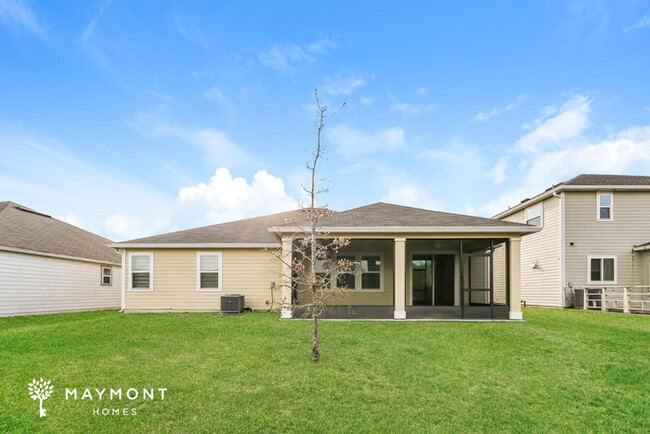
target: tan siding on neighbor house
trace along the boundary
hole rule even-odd
[[[12,252],[0,251],[0,316],[26,315],[108,309],[120,309],[121,271],[119,266],[112,265],[113,280],[112,285],[101,285],[101,264],[87,262]]]
[[[632,254],[633,245],[650,241],[650,194],[646,192],[613,192],[613,221],[596,221],[596,191],[588,192],[566,192],[566,280],[578,288],[588,286],[588,274],[587,256],[592,255],[617,255],[617,285],[640,285],[644,284],[642,257],[640,253]]]
[[[560,281],[560,260],[561,256],[560,249],[560,199],[552,196],[543,201],[543,227],[541,231],[523,236],[521,243],[521,297],[527,304],[545,306],[562,306],[562,293]],[[521,223],[525,223],[525,214],[526,208],[502,219],[504,220]],[[537,264],[534,269],[533,264]]]
[[[155,250],[137,249],[128,249],[127,254],[135,252],[153,252],[153,291],[129,291],[128,274],[129,261],[127,255],[125,287],[125,312],[163,312],[218,311],[220,307],[220,297],[225,294],[236,293],[245,295],[245,307],[257,310],[267,310],[271,299],[270,282],[274,282],[279,290],[281,279],[281,263],[269,252],[258,249],[159,249]],[[222,291],[197,291],[197,252],[222,252]],[[274,295],[279,297],[279,291]]]

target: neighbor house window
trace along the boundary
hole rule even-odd
[[[357,264],[358,268],[354,272],[348,273],[340,273],[337,278],[338,286],[346,286],[347,290],[360,292],[367,291],[382,291],[382,268],[383,262],[380,254],[356,254],[354,255],[340,255],[337,259],[346,259]]]
[[[221,253],[197,253],[197,290],[212,291],[220,291],[222,287],[221,284],[221,272],[222,258]]]
[[[112,267],[108,266],[102,266],[101,269],[101,284],[107,286],[113,285],[112,284]]]
[[[598,193],[597,196],[598,209],[597,210],[597,220],[602,221],[609,221],[613,220],[613,195],[610,193]]]
[[[526,211],[526,224],[542,228],[542,202],[540,204],[530,207]]]
[[[129,266],[130,272],[130,290],[153,290],[153,253],[130,253],[130,262]]]
[[[617,256],[588,256],[588,278],[589,283],[610,283],[608,284],[616,283],[617,279]]]

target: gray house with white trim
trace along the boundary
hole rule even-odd
[[[635,287],[650,285],[650,176],[597,175],[584,174],[561,183],[498,214],[494,218],[506,221],[531,224],[540,227],[540,231],[523,238],[521,244],[521,300],[531,305],[563,307],[573,304],[573,293],[576,288],[595,287]]]

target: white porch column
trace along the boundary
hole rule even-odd
[[[509,302],[510,306],[509,319],[523,319],[521,308],[521,238],[510,238],[510,261],[509,265],[510,269],[510,298]]]
[[[395,302],[394,309],[394,319],[405,319],[406,317],[405,305],[406,285],[406,274],[405,265],[406,261],[405,246],[406,238],[395,238],[394,243],[394,279],[395,283],[394,292]]]
[[[292,271],[291,267],[292,255],[292,238],[282,238],[282,261],[281,292],[281,319],[292,319],[292,310],[291,306],[292,298],[292,277],[291,279]]]

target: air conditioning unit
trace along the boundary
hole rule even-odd
[[[221,296],[221,305],[220,314],[241,314],[244,310],[244,295],[238,294],[226,294]]]

